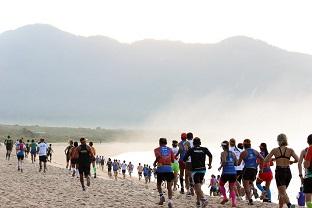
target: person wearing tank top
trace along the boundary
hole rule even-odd
[[[229,182],[229,186],[230,194],[232,202],[232,207],[237,207],[236,195],[235,186],[237,175],[236,164],[237,166],[237,160],[236,156],[233,152],[229,150],[229,142],[224,140],[221,144],[223,151],[221,154],[221,166],[218,168],[219,172],[222,168],[222,173],[219,184],[220,188],[220,192],[223,197],[221,204],[224,204],[228,202],[228,199],[226,195],[225,185],[228,181]]]
[[[276,184],[278,189],[279,197],[279,208],[282,208],[284,204],[286,204],[288,208],[292,207],[296,207],[295,206],[291,204],[288,196],[286,191],[292,177],[291,171],[289,165],[294,164],[292,163],[297,163],[299,159],[298,157],[292,148],[288,148],[287,145],[288,146],[287,138],[285,134],[281,134],[277,136],[277,140],[279,147],[273,149],[266,157],[264,161],[265,163],[270,161],[273,156],[275,157],[274,160],[276,164],[275,175]],[[294,158],[294,161],[293,161],[289,159]]]
[[[311,208],[312,206],[312,134],[308,136],[307,141],[309,147],[306,152],[305,158],[304,167],[306,170],[305,176],[303,182],[303,191],[305,194],[305,201],[308,208]]]
[[[248,201],[248,205],[253,205],[253,201],[251,197],[251,186],[255,180],[257,175],[257,170],[258,166],[257,161],[258,159],[262,163],[264,159],[261,154],[257,151],[251,148],[251,142],[249,139],[245,139],[243,143],[244,149],[245,149],[241,154],[238,163],[240,166],[243,160],[245,165],[244,167],[243,176],[243,185],[245,190],[246,198]]]
[[[174,156],[177,157],[179,156],[179,162],[180,176],[179,181],[180,179],[180,184],[181,188],[180,193],[183,194],[184,194],[184,180],[185,170],[185,161],[184,163],[183,159],[186,153],[186,149],[185,146],[187,135],[186,133],[182,133],[181,136],[181,140],[178,145],[179,149],[178,153]]]
[[[180,170],[179,169],[179,164],[178,157],[175,155],[178,155],[179,150],[178,145],[178,141],[174,140],[172,142],[172,150],[175,157],[173,164],[172,162],[172,167],[174,175],[174,178],[173,191],[176,191],[177,190],[178,174]]]
[[[185,164],[185,177],[186,193],[187,196],[193,196],[194,194],[193,184],[191,174],[192,166],[191,159],[192,158],[188,157]],[[186,151],[191,150],[189,149],[193,148],[193,135],[190,131],[188,134],[187,132],[187,141],[186,139],[185,147]]]

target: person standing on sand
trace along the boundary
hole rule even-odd
[[[178,145],[179,149],[179,153],[174,156],[177,157],[179,156],[179,160],[180,178],[180,184],[181,188],[180,193],[183,194],[184,194],[184,176],[186,171],[185,168],[185,161],[184,163],[183,159],[187,151],[185,147],[185,146],[187,135],[186,133],[182,133],[181,136],[181,140]]]
[[[298,157],[292,148],[288,148],[287,146],[288,146],[287,138],[285,134],[282,134],[278,135],[277,140],[279,147],[273,149],[266,157],[264,161],[265,162],[269,162],[274,155],[276,164],[275,174],[276,184],[278,189],[279,197],[279,207],[282,208],[284,204],[286,204],[288,208],[296,206],[291,204],[288,196],[286,191],[288,186],[290,183],[292,176],[291,171],[289,166],[294,163],[297,163],[299,159]],[[295,161],[290,161],[291,157],[293,157]]]
[[[143,167],[140,162],[137,168],[139,179],[140,181],[142,177]]]
[[[72,148],[70,150],[70,154],[71,162],[70,160],[72,171],[72,177],[75,177],[75,175],[79,176],[78,165],[78,152],[77,150],[78,146],[78,142],[75,141]]]
[[[41,137],[40,142],[38,145],[39,164],[39,172],[43,171],[42,170],[42,162],[44,165],[44,170],[43,172],[45,173],[47,169],[46,163],[47,161],[47,152],[48,146],[45,142],[43,138],[42,139]]]
[[[36,160],[37,146],[37,144],[33,138],[30,145],[30,150],[32,163],[34,163]]]
[[[208,204],[208,199],[206,199],[201,187],[203,183],[206,170],[205,161],[206,163],[206,155],[209,158],[208,169],[211,169],[212,157],[212,155],[209,150],[205,147],[201,147],[201,142],[200,138],[196,137],[193,140],[193,147],[188,150],[184,158],[182,159],[186,162],[190,157],[191,161],[191,180],[193,181],[194,185],[195,191],[197,198],[196,206],[199,207],[206,207]]]
[[[70,168],[69,169],[70,172],[71,168],[71,167],[69,163],[70,161],[70,151],[73,146],[73,141],[71,140],[70,139],[69,144],[64,151],[65,152],[66,160],[66,169]]]
[[[94,178],[96,178],[96,169],[95,158],[93,158],[91,162],[92,162],[93,171],[94,175]],[[94,156],[96,155],[96,150],[93,145],[93,142],[89,142],[89,145]]]
[[[156,159],[154,163],[155,168],[157,165],[157,189],[159,193],[160,198],[159,205],[163,205],[164,201],[165,203],[165,198],[163,194],[162,187],[162,182],[165,181],[167,182],[168,198],[169,198],[168,202],[168,206],[169,208],[173,207],[172,196],[172,188],[174,176],[171,164],[174,162],[175,157],[171,148],[167,147],[167,139],[165,138],[160,138],[159,141],[159,147],[153,150],[156,158]]]
[[[237,174],[236,176],[237,171],[235,167],[236,167],[237,163],[237,159],[235,154],[234,152],[229,150],[229,142],[224,140],[221,144],[223,151],[221,154],[221,165],[218,169],[219,172],[222,168],[222,174],[219,183],[220,188],[220,192],[223,197],[223,199],[221,203],[223,205],[229,201],[226,195],[226,191],[224,186],[228,181],[229,183],[230,197],[231,197],[232,203],[232,207],[236,207],[237,205],[235,189],[235,185],[237,178]]]
[[[305,201],[308,208],[312,208],[312,134],[308,136],[307,141],[309,147],[307,151],[307,153],[305,157],[304,168],[306,169],[306,173],[303,182],[303,191],[305,195]]]
[[[18,171],[24,172],[23,171],[23,161],[25,154],[26,147],[22,140],[23,139],[20,139],[18,144],[16,144],[16,153],[18,161]]]
[[[178,176],[179,170],[180,172],[179,165],[178,156],[175,155],[178,155],[179,151],[178,145],[178,141],[174,140],[172,142],[172,150],[175,156],[174,164],[173,162],[172,164],[172,168],[174,173],[174,180],[173,191],[176,191],[177,189]]]
[[[7,138],[4,142],[4,143],[6,147],[6,159],[9,160],[10,160],[11,153],[13,148],[13,141],[10,136],[7,136]]]
[[[258,165],[257,161],[263,162],[264,159],[261,154],[257,151],[251,148],[251,142],[249,139],[245,139],[243,143],[244,149],[245,149],[241,154],[238,162],[238,166],[241,165],[242,161],[244,161],[243,181],[243,185],[245,190],[247,200],[249,205],[253,205],[253,201],[251,197],[251,188],[253,187],[253,183],[255,180],[257,175],[257,171]]]
[[[78,166],[80,178],[82,189],[84,192],[86,189],[84,183],[84,177],[86,178],[88,188],[90,185],[90,171],[91,161],[95,160],[94,159],[94,156],[91,147],[86,144],[86,139],[81,137],[80,142],[81,143],[77,148],[78,162]]]

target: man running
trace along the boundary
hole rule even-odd
[[[133,172],[134,166],[130,161],[128,165],[128,170],[130,178],[131,178]]]
[[[180,170],[179,171],[179,166],[178,157],[175,155],[178,155],[179,150],[178,145],[178,141],[174,140],[172,142],[172,150],[175,156],[175,159],[173,164],[172,162],[172,167],[174,175],[174,180],[173,191],[176,191],[177,190],[178,174]]]
[[[96,169],[95,158],[93,158],[91,162],[92,162],[93,171],[94,175],[94,178],[96,178]],[[96,154],[96,150],[93,146],[93,142],[89,142],[89,145],[91,149],[93,155],[95,156]]]
[[[239,166],[235,166],[236,171],[236,175],[237,179],[236,182],[235,191],[237,196],[240,196],[241,188],[242,177],[243,173],[244,163],[243,163]],[[241,152],[243,152],[243,149],[238,148],[236,145],[236,140],[233,138],[231,138],[229,144],[229,151],[233,152],[238,160],[240,157]]]
[[[6,159],[9,160],[10,160],[11,153],[13,148],[13,141],[10,136],[7,136],[7,138],[4,143],[6,147]]]
[[[116,182],[118,178],[118,176],[119,164],[118,163],[116,159],[115,159],[113,163],[112,164],[114,174],[115,180]]]
[[[77,149],[78,147],[78,142],[75,141],[72,148],[70,150],[70,154],[71,162],[70,160],[72,171],[72,177],[75,177],[76,174],[78,178],[79,173],[78,166],[78,157],[79,157]]]
[[[191,179],[194,183],[195,191],[197,197],[197,201],[196,203],[197,207],[200,207],[200,203],[202,207],[206,207],[208,204],[208,200],[206,199],[201,187],[203,183],[204,178],[206,171],[205,163],[206,159],[206,154],[209,158],[208,169],[211,169],[212,157],[212,155],[209,150],[205,147],[201,147],[201,143],[200,138],[196,137],[195,137],[193,141],[193,147],[188,150],[184,158],[182,159],[186,162],[190,156],[191,160]]]
[[[127,169],[127,165],[125,161],[125,159],[121,165],[122,172],[123,178],[124,180],[125,178],[126,171]]]
[[[253,201],[251,197],[251,183],[252,185],[255,180],[257,175],[257,170],[258,166],[257,161],[263,162],[264,159],[261,154],[257,151],[251,148],[251,142],[249,139],[245,139],[243,143],[244,147],[245,150],[241,153],[238,163],[240,166],[243,160],[245,165],[244,167],[243,178],[243,184],[248,202],[249,205],[253,205]]]
[[[187,151],[185,147],[185,146],[187,135],[186,133],[182,133],[181,136],[181,141],[180,141],[178,146],[179,148],[179,153],[174,156],[177,157],[179,156],[179,160],[180,178],[180,184],[181,188],[180,193],[183,194],[184,194],[184,182],[185,168],[185,161],[184,163],[183,159]]]
[[[16,144],[16,153],[18,161],[18,171],[19,171],[23,172],[23,165],[22,167],[24,156],[25,156],[25,152],[26,148],[25,144],[24,144],[22,139],[20,139],[18,144]]]
[[[78,166],[80,178],[82,189],[84,192],[86,189],[84,183],[84,177],[86,178],[87,182],[87,186],[90,186],[90,171],[91,161],[93,161],[94,157],[92,150],[86,143],[86,139],[85,138],[81,138],[80,141],[81,144],[77,147],[78,162]]]
[[[140,181],[142,177],[143,167],[140,162],[137,168],[139,179]]]
[[[25,158],[28,158],[28,156],[30,149],[30,142],[31,141],[27,140],[26,145],[25,154]]]
[[[39,164],[39,172],[43,171],[42,170],[42,162],[44,165],[44,170],[43,172],[45,173],[47,169],[46,163],[47,161],[47,152],[48,146],[45,142],[43,138],[42,139],[41,137],[40,142],[38,145]]]
[[[37,144],[33,138],[30,145],[30,150],[32,163],[34,163],[36,160],[37,148]]]
[[[112,177],[112,163],[111,158],[108,158],[108,160],[106,164],[108,169],[108,176],[111,177]]]
[[[190,157],[186,160],[185,167],[185,181],[187,193],[185,194],[188,196],[194,195],[194,191],[193,186],[194,186],[191,174],[192,172],[192,166],[191,157]],[[188,134],[187,132],[187,139],[185,145],[185,147],[186,151],[187,151],[192,148],[193,148],[193,135],[190,131]]]
[[[305,194],[305,198],[306,204],[308,208],[312,208],[312,134],[308,136],[307,141],[309,147],[307,151],[307,153],[305,157],[304,168],[306,168],[306,173],[303,182],[303,190]]]
[[[47,158],[50,163],[51,163],[52,159],[52,153],[54,152],[52,148],[52,144],[49,144],[49,146],[47,152]]]
[[[69,167],[70,157],[70,151],[73,146],[73,142],[71,139],[69,142],[69,146],[67,146],[65,150],[64,150],[66,158],[66,169],[68,169],[68,167],[70,171],[71,169],[70,165]]]
[[[162,182],[165,181],[167,182],[168,196],[169,200],[168,203],[168,207],[171,208],[173,207],[172,196],[172,182],[174,178],[174,176],[171,164],[174,162],[174,156],[173,152],[170,148],[166,146],[167,142],[166,138],[160,138],[159,141],[159,147],[155,149],[154,148],[154,152],[156,159],[153,166],[157,166],[157,187],[159,194],[160,198],[159,205],[163,205],[164,201],[165,203],[165,198],[163,194],[162,187]]]

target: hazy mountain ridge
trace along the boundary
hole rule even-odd
[[[1,103],[0,114],[3,121],[17,121],[21,120],[40,121],[50,120],[55,121],[78,122],[80,125],[98,123],[105,125],[129,125],[135,123],[139,123],[177,96],[190,96],[194,99],[217,92],[235,99],[245,97],[277,94],[283,97],[293,97],[299,94],[312,92],[309,78],[312,74],[312,56],[289,52],[270,45],[262,41],[240,36],[227,39],[216,44],[187,44],[180,42],[149,40],[138,41],[132,44],[124,44],[109,38],[99,36],[83,37],[64,32],[48,25],[38,25],[27,26],[0,34],[0,92],[5,101]]]

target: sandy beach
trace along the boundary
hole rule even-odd
[[[1,202],[0,207],[12,207],[16,208],[29,207],[81,207],[79,206],[89,207],[167,207],[167,204],[160,206],[156,204],[159,200],[155,182],[147,185],[135,178],[128,178],[124,180],[120,178],[117,182],[109,178],[106,172],[98,171],[99,177],[91,180],[91,186],[83,193],[78,178],[74,178],[70,176],[67,170],[48,163],[48,169],[47,173],[38,173],[38,163],[32,164],[30,159],[24,159],[24,173],[17,172],[17,160],[14,153],[10,161],[5,161],[5,149],[2,145],[0,152],[1,153],[0,162],[0,173],[1,183],[0,190]],[[174,207],[195,207],[195,197],[189,198],[176,192],[173,199],[174,203]],[[230,207],[230,204],[223,206],[219,204],[220,200],[219,197],[209,197],[209,207]],[[255,202],[254,207],[276,207],[276,204],[268,204],[259,202]],[[238,207],[248,207],[244,201],[238,203]]]

